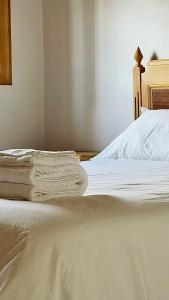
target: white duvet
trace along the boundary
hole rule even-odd
[[[136,162],[104,160],[99,162],[87,162],[83,164],[89,175],[89,187],[86,193],[87,197],[59,199],[50,203],[35,203],[23,201],[16,201],[0,200],[0,299],[5,300],[147,300],[169,300],[169,163],[141,161]]]

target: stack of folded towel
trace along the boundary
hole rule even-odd
[[[24,199],[32,201],[45,201],[59,197],[74,196],[78,196],[82,195],[87,187],[87,175],[84,169],[80,165],[79,160],[76,156],[76,152],[72,151],[53,152],[49,151],[41,151],[29,149],[12,149],[8,150],[0,151],[0,198],[17,199]]]

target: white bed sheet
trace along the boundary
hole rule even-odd
[[[146,202],[148,201],[163,202],[169,201],[169,162],[163,161],[125,160],[104,159],[97,161],[82,162],[82,166],[87,170],[89,181],[88,188],[85,195],[109,195],[116,196],[125,201],[132,201],[136,204]]]

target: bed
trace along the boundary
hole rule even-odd
[[[63,198],[42,204],[25,201],[0,200],[0,299],[7,300],[112,300],[169,300],[169,160],[159,159],[154,151],[147,152],[147,147],[151,151],[156,140],[154,134],[152,143],[146,144],[148,135],[147,128],[162,119],[161,115],[157,117],[158,111],[153,114],[153,122],[145,123],[153,109],[169,108],[169,60],[150,61],[146,69],[141,65],[142,55],[138,48],[135,56],[137,64],[134,68],[134,113],[138,130],[140,130],[140,118],[145,125],[145,130],[141,129],[142,138],[144,142],[144,150],[132,145],[139,145],[138,133],[135,126],[131,125],[130,129],[120,137],[99,156],[89,162],[83,162],[82,166],[86,169],[89,179],[88,189],[83,197],[73,198]],[[142,106],[149,109],[139,118],[140,112]],[[168,153],[157,152],[162,159],[167,157]],[[162,111],[163,117],[168,120],[168,111]],[[149,158],[149,154],[153,155],[154,160]]]

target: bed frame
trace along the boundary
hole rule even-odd
[[[134,100],[134,118],[137,119],[140,114],[140,107],[143,106],[150,109],[169,109],[169,59],[157,59],[153,58],[148,64],[146,68],[141,64],[143,57],[142,53],[139,47],[138,47],[134,57],[137,63],[133,70],[133,84],[134,92],[133,90]]]

